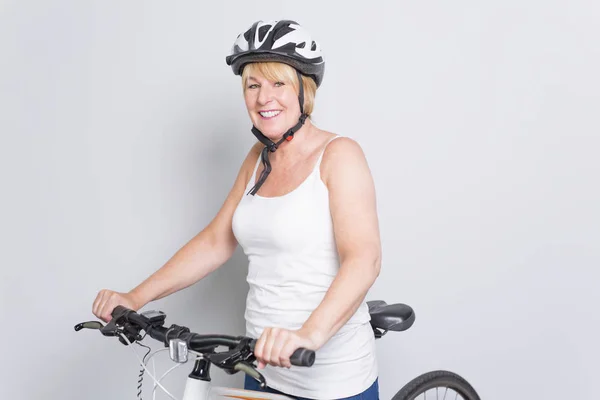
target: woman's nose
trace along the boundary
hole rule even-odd
[[[259,89],[259,93],[258,100],[259,104],[264,105],[268,104],[273,98],[273,93],[270,88],[264,86],[266,86],[267,85],[263,86]]]

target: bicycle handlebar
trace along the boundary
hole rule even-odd
[[[109,324],[100,330],[106,335],[113,335],[107,332],[121,325],[133,324],[144,330],[149,336],[168,347],[170,339],[180,339],[186,342],[191,350],[201,352],[213,349],[218,346],[225,346],[231,349],[236,347],[245,343],[252,352],[256,343],[256,339],[240,336],[216,335],[204,335],[192,332],[188,328],[174,325],[168,328],[162,326],[163,317],[160,325],[152,323],[150,319],[134,311],[121,306],[116,306],[112,313],[113,318]],[[315,351],[303,348],[299,348],[294,352],[290,358],[291,364],[295,366],[312,366],[315,360]]]

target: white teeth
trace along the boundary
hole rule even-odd
[[[266,118],[270,118],[275,116],[279,114],[282,111],[269,111],[265,112],[259,112],[260,115]]]

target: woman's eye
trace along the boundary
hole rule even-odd
[[[252,84],[247,87],[250,89],[254,89],[258,88],[258,84]]]
[[[282,86],[285,84],[282,82],[275,82],[275,86],[278,87]]]

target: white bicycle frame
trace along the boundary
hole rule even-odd
[[[212,387],[211,382],[209,381],[204,381],[188,377],[187,380],[184,393],[182,400],[197,400],[234,399],[245,399],[249,400],[260,399],[287,400],[293,400],[292,398],[285,396],[276,394],[232,388],[222,387]]]

